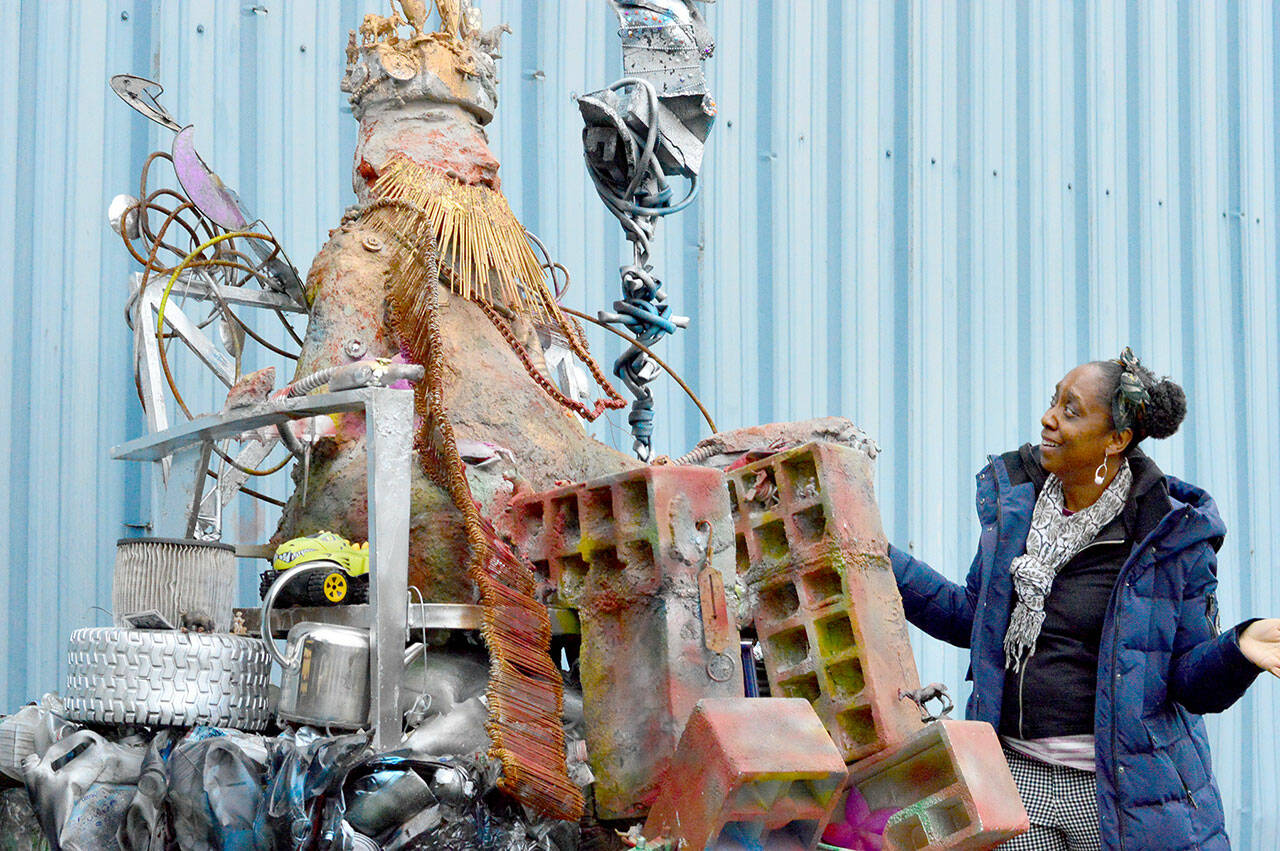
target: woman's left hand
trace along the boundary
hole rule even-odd
[[[1280,619],[1263,619],[1250,624],[1242,633],[1239,640],[1240,649],[1247,659],[1261,668],[1280,678]]]

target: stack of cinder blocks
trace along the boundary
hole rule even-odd
[[[813,848],[833,814],[842,821],[850,788],[873,810],[893,809],[882,840],[890,851],[988,848],[1026,829],[1026,817],[993,730],[981,722],[923,722],[916,706],[898,695],[920,685],[872,488],[873,459],[861,450],[813,442],[728,472],[696,467],[657,466],[513,499],[508,525],[514,545],[534,564],[547,600],[578,609],[582,627],[581,667],[590,764],[596,776],[596,812],[605,819],[649,815],[644,834],[701,849],[732,838],[748,847]],[[774,699],[744,699],[732,588],[746,587]]]
[[[809,699],[850,768],[848,788],[856,789],[871,810],[895,809],[884,832],[884,848],[900,851],[989,848],[1027,829],[1027,819],[993,729],[981,722],[942,721],[925,725],[915,704],[900,698],[900,692],[918,689],[918,677],[872,488],[873,460],[864,452],[832,444],[810,443],[729,472],[728,482],[735,513],[737,568],[756,600],[755,625],[773,694]]]
[[[596,778],[596,815],[610,819],[644,815],[656,799],[685,723],[698,701],[706,697],[741,697],[744,691],[734,599],[733,525],[723,477],[718,470],[695,467],[655,466],[513,499],[509,515],[510,534],[519,552],[533,562],[547,598],[578,609],[582,632],[580,663],[589,763]]]

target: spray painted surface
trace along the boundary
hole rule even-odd
[[[662,353],[701,394],[722,429],[829,414],[850,416],[880,444],[878,495],[887,536],[958,578],[977,544],[972,477],[987,455],[1032,439],[1051,385],[1079,360],[1114,355],[1127,342],[1154,368],[1184,382],[1192,407],[1182,433],[1151,448],[1159,464],[1213,493],[1231,531],[1220,555],[1222,622],[1280,609],[1279,541],[1270,521],[1280,503],[1280,448],[1268,433],[1280,409],[1280,297],[1277,293],[1277,63],[1280,11],[1263,2],[1145,4],[750,2],[723,1],[705,9],[718,46],[708,79],[719,106],[700,199],[665,230],[657,259],[677,312],[695,320]],[[109,198],[132,187],[137,166],[161,138],[108,92],[107,77],[127,70],[163,81],[170,110],[196,123],[200,150],[305,268],[347,203],[356,126],[339,91],[342,39],[377,2],[126,2],[62,5],[24,0],[0,20],[6,52],[0,92],[0,181],[0,332],[0,444],[0,514],[7,522],[0,690],[9,709],[58,683],[71,629],[105,623],[115,539],[146,520],[143,470],[107,459],[108,447],[142,432],[130,385],[130,337],[122,321],[129,266],[104,218]],[[570,97],[616,77],[621,61],[612,13],[603,2],[482,2],[488,24],[507,22],[497,116],[488,133],[512,208],[574,274],[565,304],[592,312],[616,299],[618,268],[630,253],[591,189],[581,158],[581,119]],[[1269,849],[1280,829],[1272,802],[1280,791],[1279,684],[1265,680],[1211,728],[1215,762],[1236,848]],[[655,452],[681,455],[704,434],[700,415],[668,381],[656,382]],[[915,637],[922,681],[945,680],[963,696],[961,652]],[[589,330],[596,359],[610,364],[622,346]],[[243,522],[254,530],[274,527],[274,516],[245,502]],[[625,450],[625,417],[602,433]],[[260,564],[244,565],[240,584],[247,597]],[[182,374],[192,396],[215,388]]]

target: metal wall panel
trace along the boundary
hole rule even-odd
[[[709,69],[720,110],[700,201],[660,226],[655,266],[693,327],[663,345],[663,352],[699,392],[722,428],[830,414],[851,416],[882,444],[878,487],[888,535],[959,579],[976,542],[971,478],[986,456],[1037,437],[1037,419],[1052,385],[1073,364],[1133,346],[1154,367],[1183,381],[1192,407],[1182,432],[1150,450],[1163,466],[1213,492],[1231,532],[1220,555],[1223,622],[1280,611],[1273,512],[1280,507],[1280,447],[1268,435],[1280,411],[1280,299],[1276,250],[1280,10],[1265,2],[882,2],[726,0],[706,9],[719,46]],[[127,70],[161,79],[174,115],[196,124],[206,158],[270,225],[302,268],[351,199],[348,165],[356,128],[338,86],[346,30],[381,5],[371,0],[22,2],[0,20],[6,51],[0,64],[0,301],[9,309],[0,324],[0,444],[0,516],[6,520],[8,562],[0,574],[8,615],[0,629],[0,692],[9,708],[58,685],[69,630],[105,619],[115,539],[146,518],[146,471],[107,460],[107,449],[142,430],[130,383],[130,337],[121,320],[130,262],[103,222],[107,199],[134,186],[142,159],[169,138],[118,103],[105,86],[108,75]],[[490,131],[512,207],[574,273],[568,304],[593,311],[613,300],[626,245],[586,180],[579,153],[580,121],[570,97],[621,76],[615,25],[602,0],[482,0],[488,21],[512,24],[501,64],[500,112]],[[1277,683],[1268,677],[1231,711],[1210,721],[1217,771],[1237,848],[1273,848],[1280,763]],[[697,412],[670,382],[659,382],[656,448],[677,455],[707,432]],[[963,693],[964,654],[915,635],[921,674]],[[207,409],[220,401],[211,381],[184,367],[181,385]],[[245,503],[241,534],[271,528],[271,514]],[[610,363],[621,346],[592,329],[596,357]],[[623,416],[599,426],[600,437],[627,446]]]

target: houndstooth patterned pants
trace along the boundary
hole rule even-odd
[[[1099,851],[1101,845],[1096,793],[1096,776],[1090,772],[1046,763],[1029,758],[1006,747],[1004,753],[1012,775],[1030,819],[1031,827],[1029,831],[999,846],[1002,851]]]

